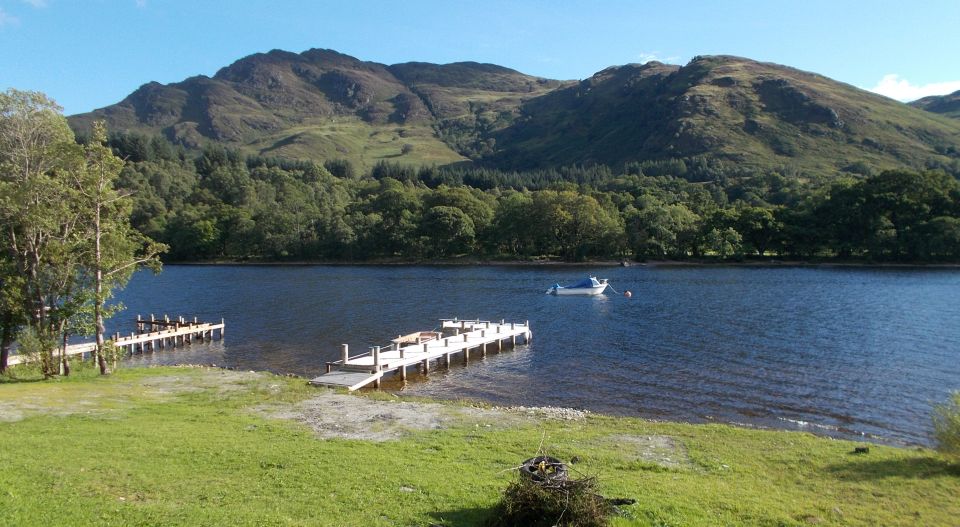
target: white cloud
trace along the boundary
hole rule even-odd
[[[23,0],[23,2],[28,4],[36,8],[43,8],[47,7],[47,0]]]
[[[872,88],[868,88],[868,90],[891,98],[905,102],[913,101],[931,95],[942,95],[951,93],[960,90],[960,80],[931,83],[923,85],[915,85],[906,79],[902,79],[898,74],[887,74]]]
[[[674,56],[662,57],[660,51],[655,51],[651,52],[639,52],[637,55],[638,63],[645,64],[652,61],[662,62],[670,64],[674,64],[679,61],[679,57]]]
[[[7,26],[19,24],[19,19],[16,17],[7,13],[0,7],[0,28]]]

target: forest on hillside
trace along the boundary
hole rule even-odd
[[[601,165],[513,172],[482,168],[416,167],[380,162],[368,173],[360,173],[348,161],[313,162],[248,156],[215,144],[196,155],[174,146],[161,138],[135,134],[112,134],[109,144],[126,163],[117,184],[134,193],[132,225],[151,238],[170,245],[167,261],[322,261],[434,260],[455,258],[580,261],[598,259],[737,259],[768,257],[799,259],[838,259],[875,262],[954,262],[960,260],[960,181],[941,170],[874,172],[853,160],[842,175],[747,169],[696,158],[629,163],[616,169]]]

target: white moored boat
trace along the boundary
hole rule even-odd
[[[562,286],[556,284],[545,292],[554,295],[579,295],[592,296],[602,294],[608,286],[608,279],[598,279],[594,277],[590,277],[570,286]]]

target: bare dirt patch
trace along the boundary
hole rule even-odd
[[[629,460],[655,464],[667,468],[676,469],[689,468],[692,464],[684,445],[672,437],[660,435],[635,435],[619,434],[605,437],[605,442],[616,447],[622,453],[623,457]]]
[[[318,395],[298,404],[282,406],[263,406],[254,410],[268,417],[296,420],[310,426],[320,437],[382,441],[398,439],[414,431],[443,429],[455,425],[462,425],[492,428],[503,428],[541,420],[559,419],[564,420],[583,420],[588,412],[574,409],[545,407],[486,407],[462,406],[425,402],[406,401],[399,398],[391,400],[378,400],[361,396],[338,393],[332,390],[318,390]]]
[[[399,399],[389,400],[377,400],[361,396],[338,393],[332,391],[320,390],[317,396],[293,405],[258,407],[256,411],[268,417],[296,420],[305,424],[315,431],[319,437],[381,441],[397,439],[415,431],[443,429],[455,424],[472,423],[478,426],[507,426],[521,422],[521,417],[501,411],[469,407],[460,407],[434,403],[404,401]]]
[[[183,393],[195,393],[213,390],[222,394],[250,389],[251,384],[261,384],[269,393],[271,386],[279,392],[280,384],[271,384],[271,375],[263,373],[202,368],[185,368],[183,374],[165,374],[142,378],[135,381],[88,384],[89,383],[47,382],[4,386],[3,399],[0,403],[0,422],[13,422],[37,415],[65,416],[79,414],[104,416],[108,415],[115,416],[118,412],[135,404],[136,398],[162,402]]]
[[[146,389],[145,393],[160,397],[175,395],[185,393],[196,393],[213,389],[220,393],[237,392],[248,389],[251,383],[259,381],[265,382],[269,380],[269,374],[250,371],[238,371],[218,369],[205,369],[201,374],[165,375],[146,378],[129,386]],[[275,389],[279,392],[279,385],[275,385]]]

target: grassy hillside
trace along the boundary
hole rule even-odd
[[[308,388],[302,380],[262,374],[203,369],[127,369],[104,379],[81,372],[76,378],[42,382],[0,382],[0,464],[0,523],[7,525],[420,525],[479,526],[490,516],[502,490],[516,477],[513,467],[539,450],[568,461],[578,456],[574,474],[596,476],[604,496],[635,498],[613,525],[953,525],[960,514],[960,467],[930,451],[871,445],[869,454],[851,454],[859,444],[798,433],[742,429],[728,426],[661,423],[542,409],[503,409],[411,400],[387,394],[352,396]]]

